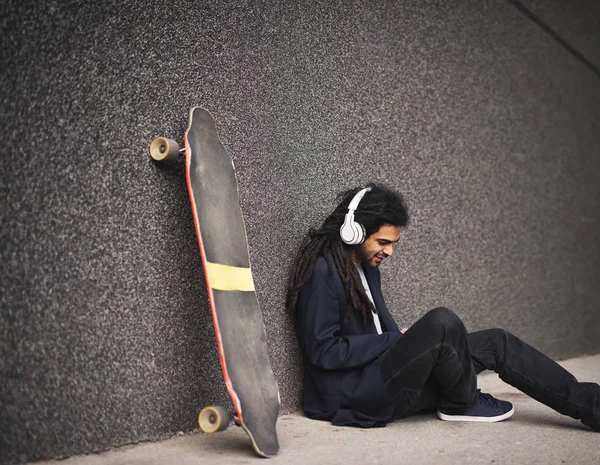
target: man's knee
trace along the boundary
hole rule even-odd
[[[513,336],[507,331],[501,328],[493,328],[487,330],[488,338],[499,348],[503,348],[506,346],[508,338]]]
[[[464,325],[462,321],[458,315],[453,311],[445,307],[438,307],[429,311],[425,316],[430,322],[430,324],[443,327],[447,329],[454,329],[464,330]]]

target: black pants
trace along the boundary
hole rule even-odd
[[[486,369],[496,371],[502,380],[528,395],[561,413],[581,420],[585,424],[600,431],[600,386],[595,383],[581,383],[571,374],[551,359],[511,334],[501,329],[493,329],[469,333],[460,319],[453,311],[445,308],[436,308],[423,316],[389,349],[380,358],[380,367],[383,380],[394,405],[394,418],[404,418],[420,410],[434,408],[444,413],[458,413],[466,411],[476,400],[476,375]]]

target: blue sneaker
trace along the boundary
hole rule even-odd
[[[446,421],[460,421],[483,422],[498,422],[507,419],[513,415],[514,409],[511,403],[506,401],[495,399],[492,395],[483,393],[477,388],[477,393],[478,397],[474,405],[468,411],[458,414],[449,414],[438,411],[437,413],[439,418]]]

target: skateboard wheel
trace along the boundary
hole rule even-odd
[[[179,154],[179,145],[174,140],[161,137],[156,137],[150,145],[150,155],[153,160],[160,162],[168,162],[177,161]]]
[[[216,407],[207,407],[201,410],[198,418],[199,426],[202,432],[209,434],[216,432],[225,430],[228,426],[231,420],[231,414],[223,407],[218,406]]]

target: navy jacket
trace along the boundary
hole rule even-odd
[[[379,356],[401,337],[401,333],[385,305],[382,293],[379,269],[367,266],[363,267],[380,318],[383,334],[378,335],[373,320],[369,319],[365,329],[360,312],[353,311],[348,323],[344,326],[343,320],[348,308],[344,286],[332,260],[332,275],[328,275],[328,266],[324,257],[319,257],[311,278],[300,291],[296,311],[296,329],[299,343],[303,354],[304,374],[304,410],[307,417],[329,421],[336,425],[350,425],[366,427],[383,426],[393,418],[393,407],[382,381],[379,366]]]

